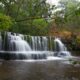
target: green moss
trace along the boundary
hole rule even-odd
[[[70,63],[74,65],[76,64],[80,64],[80,61],[76,61],[71,59],[69,59]]]

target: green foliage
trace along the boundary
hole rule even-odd
[[[48,30],[48,23],[43,19],[36,19],[34,20],[33,20],[32,24],[34,33],[32,34],[41,35],[47,34]],[[36,33],[35,31],[36,29]]]
[[[77,36],[76,39],[76,44],[79,45],[80,45],[80,36]]]
[[[80,29],[80,21],[79,23],[80,19],[80,2],[77,0],[61,0],[59,5],[61,6],[58,8],[61,8],[61,10],[59,10],[55,13],[56,19],[55,17],[55,21],[59,27],[62,27],[72,31],[76,31],[76,29]],[[72,28],[73,28],[73,29],[72,30]]]
[[[69,59],[69,62],[74,65],[79,65],[80,63],[80,61],[76,60]]]
[[[14,32],[18,32],[30,35],[46,35],[47,33],[47,28],[49,23],[47,22],[46,21],[44,18],[49,18],[51,15],[51,10],[54,8],[50,7],[50,6],[47,2],[46,4],[46,0],[0,0],[0,3],[3,5],[0,5],[1,10],[0,8],[1,13],[5,14],[11,17],[15,20],[14,24],[9,30]]]
[[[47,22],[43,19],[33,19],[35,20],[30,20],[22,22],[15,24],[18,26],[13,25],[13,29],[11,28],[13,32],[17,32],[29,35],[47,35],[48,29],[48,22]]]
[[[25,19],[26,16],[26,18],[29,17],[47,17],[51,15],[51,11],[50,13],[51,9],[50,6],[47,2],[46,4],[46,0],[0,0],[0,3],[2,3],[2,5],[0,5],[3,10],[4,13],[12,17],[14,17],[14,18],[19,20],[23,18]],[[2,6],[3,5],[5,6]]]
[[[2,31],[3,30],[7,30],[12,26],[12,22],[10,17],[2,14],[0,14],[0,30]]]

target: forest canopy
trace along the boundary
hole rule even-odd
[[[46,3],[46,0],[0,0],[0,12],[1,14],[5,14],[6,16],[10,16],[14,21],[13,20],[13,24],[12,26],[11,24],[9,28],[7,28],[9,32],[10,31],[15,32],[28,34],[32,35],[36,35],[36,32],[38,32],[38,35],[44,35],[47,34],[48,30],[49,29],[45,29],[49,27],[48,25],[50,24],[48,23],[47,18],[49,18],[51,16],[51,12],[52,8],[50,5],[51,4]],[[42,34],[41,33],[40,31],[42,31]],[[5,29],[5,26],[4,27]]]
[[[48,35],[50,30],[54,29],[53,30],[54,32],[55,28],[54,30],[55,26],[58,30],[62,30],[61,29],[70,31],[79,32],[80,30],[80,1],[78,0],[60,0],[57,6],[55,4],[51,5],[50,4],[45,1],[47,0],[0,0],[0,30],[7,31],[9,31],[21,33],[29,35]],[[2,22],[3,19],[3,24]]]

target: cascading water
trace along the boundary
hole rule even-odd
[[[54,43],[55,41],[55,50],[58,51],[67,51],[67,49],[65,45],[63,44],[59,38],[55,38]]]
[[[31,51],[31,49],[29,45],[26,41],[22,40],[20,36],[12,35],[8,36],[10,39],[9,40],[10,44],[9,42],[9,51]]]
[[[68,55],[69,56],[70,54],[67,50],[67,49],[64,45],[60,40],[61,39],[56,38],[55,40],[53,37],[43,36],[28,36],[14,33],[8,32],[7,33],[5,38],[3,39],[6,39],[2,41],[2,38],[3,37],[0,38],[0,50],[2,49],[1,45],[2,46],[3,46],[3,47],[3,51],[1,51],[0,52],[0,58],[13,59],[46,59],[48,57],[53,56],[51,57],[55,56],[55,51],[57,55],[57,56],[61,57],[62,55],[60,54],[64,53]],[[2,45],[2,44],[3,41],[4,44],[5,45]],[[3,53],[5,53],[5,57],[4,55]]]
[[[48,41],[47,37],[42,37],[42,42],[43,50],[46,51],[48,50]]]
[[[2,37],[0,35],[0,50],[2,50]]]
[[[60,57],[65,57],[63,56],[67,57],[71,56],[70,52],[68,51],[67,50],[66,46],[61,42],[60,38],[55,38],[54,42],[55,44],[55,51],[57,51],[57,54],[56,55]]]
[[[42,36],[44,37],[38,36],[33,36],[31,37],[32,41],[32,50],[35,51],[33,50],[38,51],[38,50],[41,51],[48,51],[48,41],[47,37]]]

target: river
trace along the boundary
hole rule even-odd
[[[36,61],[24,60],[12,60],[8,61],[4,60],[0,60],[0,80],[80,80],[80,65],[75,65],[71,64],[64,60],[46,60],[48,61],[44,60],[40,61],[41,60]]]

